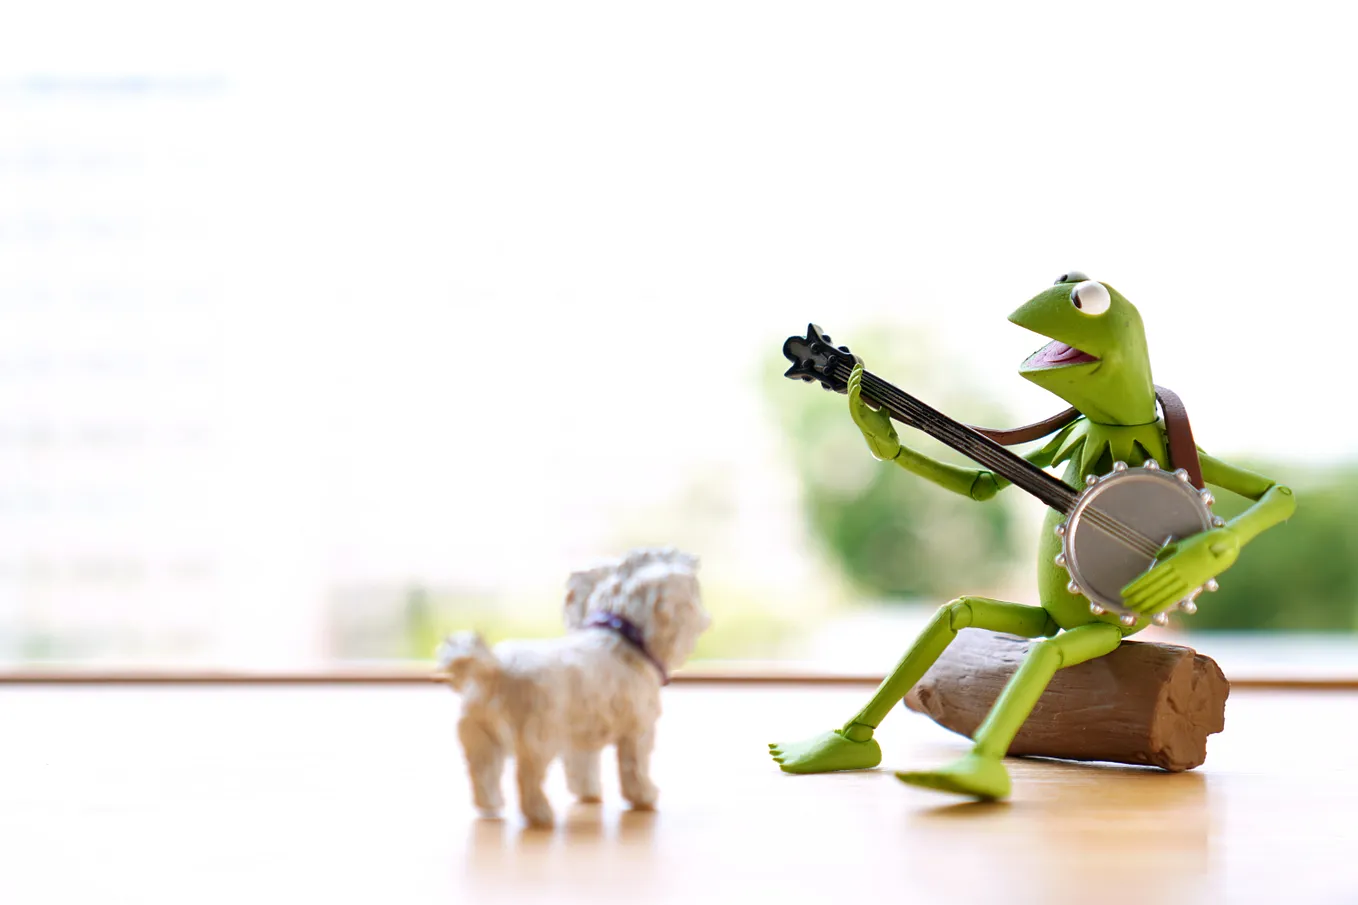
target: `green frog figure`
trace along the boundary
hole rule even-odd
[[[905,783],[981,799],[1007,798],[1011,782],[1003,762],[1006,751],[1057,670],[1109,654],[1126,638],[1175,606],[1190,589],[1203,586],[1233,564],[1244,544],[1292,515],[1296,503],[1289,487],[1199,452],[1203,481],[1255,501],[1250,508],[1229,522],[1165,547],[1152,567],[1122,589],[1123,604],[1135,617],[1091,610],[1088,600],[1068,590],[1066,573],[1056,561],[1061,542],[1053,530],[1063,517],[1053,509],[1048,512],[1039,551],[1039,607],[974,596],[963,596],[943,605],[861,710],[839,728],[800,741],[771,743],[769,752],[784,772],[811,773],[874,768],[881,762],[881,749],[872,735],[888,712],[907,694],[962,629],[974,627],[1045,640],[1035,644],[975,734],[971,752],[940,769],[896,773]],[[1066,465],[1062,480],[1073,487],[1083,487],[1087,476],[1108,474],[1114,463],[1169,465],[1165,422],[1159,416],[1140,312],[1115,289],[1071,271],[1016,310],[1008,320],[1051,340],[1023,363],[1019,374],[1072,404],[1080,415],[1024,459],[1041,468]],[[903,446],[887,413],[862,399],[863,366],[858,363],[848,381],[849,410],[874,456],[978,502],[992,499],[1008,482],[989,471],[943,463]]]

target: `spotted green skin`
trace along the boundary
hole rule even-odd
[[[1255,504],[1224,527],[1212,529],[1162,550],[1155,566],[1123,589],[1123,604],[1138,615],[1134,625],[1123,625],[1117,613],[1093,614],[1086,598],[1067,592],[1068,573],[1054,561],[1062,546],[1053,529],[1065,516],[1049,509],[1038,550],[1038,607],[965,596],[942,607],[861,711],[840,728],[798,741],[770,743],[770,754],[786,773],[811,773],[876,767],[882,756],[872,732],[963,628],[978,627],[1046,640],[1035,644],[975,734],[972,752],[940,769],[896,773],[906,784],[983,799],[1005,798],[1011,790],[1002,757],[1056,671],[1107,654],[1184,596],[1233,565],[1242,547],[1261,532],[1287,519],[1296,508],[1291,490],[1272,481],[1199,452],[1205,482],[1253,499]],[[1117,460],[1136,467],[1151,459],[1169,467],[1164,426],[1156,413],[1155,392],[1140,312],[1114,289],[1076,273],[1065,275],[1011,314],[1010,321],[1094,358],[1054,365],[1038,351],[1023,364],[1019,374],[1071,403],[1082,416],[1024,458],[1042,468],[1065,465],[1064,481],[1081,488],[1086,476],[1107,474]],[[989,500],[1008,483],[988,471],[942,463],[903,446],[888,416],[861,400],[862,365],[851,374],[848,387],[850,413],[874,456],[976,501]]]

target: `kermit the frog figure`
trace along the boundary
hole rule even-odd
[[[1188,589],[1201,586],[1234,564],[1241,548],[1263,531],[1289,518],[1296,507],[1291,489],[1200,452],[1203,480],[1254,500],[1252,507],[1225,525],[1192,536],[1162,550],[1154,566],[1122,589],[1123,604],[1137,615],[1132,625],[1124,625],[1116,612],[1093,613],[1086,599],[1067,590],[1067,573],[1054,561],[1061,544],[1053,529],[1063,516],[1049,510],[1039,551],[1039,607],[965,595],[943,606],[861,711],[839,728],[801,741],[770,744],[770,753],[785,772],[810,773],[874,768],[882,759],[873,731],[964,628],[976,627],[1032,638],[1050,638],[1034,645],[975,734],[972,752],[937,770],[896,773],[906,783],[982,799],[1006,798],[1011,788],[1002,757],[1057,670],[1112,653],[1125,637],[1145,628],[1153,617],[1174,607]],[[1153,458],[1161,467],[1169,467],[1165,423],[1158,416],[1145,335],[1139,313],[1118,291],[1073,271],[1014,311],[1009,320],[1052,340],[1022,363],[1019,374],[1068,401],[1080,414],[1039,449],[1023,457],[1041,468],[1067,463],[1062,480],[1076,488],[1089,476],[1107,474],[1117,460],[1136,467]],[[989,471],[945,464],[902,446],[888,415],[861,399],[862,365],[858,364],[847,384],[850,412],[874,456],[979,502],[993,498],[1008,482]]]

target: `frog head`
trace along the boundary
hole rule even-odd
[[[1073,271],[1060,276],[1051,287],[1032,298],[1010,315],[1009,321],[1052,340],[1022,362],[1020,375],[1064,399],[1093,421],[1110,424],[1137,425],[1156,420],[1155,395],[1142,319],[1135,307],[1111,287]]]

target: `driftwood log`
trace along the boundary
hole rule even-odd
[[[1009,749],[1009,754],[1155,766],[1173,772],[1191,769],[1205,762],[1207,735],[1222,731],[1229,684],[1216,662],[1186,647],[1150,642],[1127,641],[1107,656],[1058,671]],[[959,635],[905,699],[906,707],[928,715],[945,728],[971,737],[1032,645],[1038,642],[978,629],[967,629]]]

